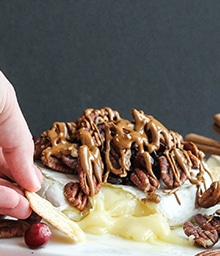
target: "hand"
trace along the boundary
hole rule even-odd
[[[15,181],[20,187],[30,191],[36,191],[40,189],[42,181],[42,176],[39,170],[34,166],[33,161],[34,144],[33,143],[32,136],[18,104],[15,92],[13,87],[0,70],[0,173]],[[0,214],[13,216],[19,218],[25,218],[29,216],[31,212],[29,204],[22,191],[19,187],[4,179],[0,178]]]

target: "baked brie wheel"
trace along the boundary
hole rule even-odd
[[[54,122],[49,130],[43,132],[39,138],[35,138],[35,160],[40,167],[44,176],[44,182],[39,194],[44,197],[57,207],[71,219],[77,222],[83,231],[94,234],[113,234],[137,241],[152,241],[157,239],[174,243],[186,243],[186,241],[172,232],[173,228],[182,224],[197,213],[213,212],[215,205],[210,205],[207,209],[203,195],[211,185],[213,181],[212,176],[207,166],[204,162],[204,154],[198,149],[194,143],[184,141],[181,135],[165,128],[157,119],[133,108],[131,121],[121,118],[118,112],[107,107],[99,110],[91,109],[86,109],[76,122]]]

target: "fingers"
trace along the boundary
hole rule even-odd
[[[30,168],[33,168],[33,173],[35,173],[37,177],[37,180],[32,182],[34,182],[34,186],[29,183],[30,177],[28,176],[20,175],[19,172],[15,172],[14,174],[8,166],[1,149],[0,147],[0,168],[1,174],[0,172],[0,177],[5,175],[13,180],[16,180],[17,183],[27,190],[32,191],[38,191],[40,187],[36,186],[36,182],[37,184],[40,180],[40,184],[41,184],[43,180],[41,171],[34,165]],[[33,180],[33,177],[31,177],[32,179]]]
[[[19,107],[14,89],[10,83],[0,71],[0,127],[1,131],[0,136],[0,145],[2,149],[2,155],[0,161],[4,161],[4,169],[7,169],[7,173],[10,169],[10,174],[15,181],[23,187],[28,190],[32,191],[36,191],[40,189],[42,180],[42,177],[39,171],[34,167],[33,160],[34,147],[32,137],[25,120]]]
[[[31,191],[36,191],[40,189],[42,181],[42,176],[40,171],[36,168],[32,162],[31,163],[25,154],[26,153],[20,152],[21,149],[16,148],[11,151],[2,151],[4,152],[4,156],[6,160],[9,171],[10,169],[10,174],[15,181],[25,189]]]
[[[11,183],[3,179],[0,179],[0,214],[15,217],[20,219],[24,219],[28,217],[31,213],[31,208],[30,208],[28,200],[23,196],[23,193],[18,187]]]

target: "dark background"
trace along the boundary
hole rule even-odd
[[[143,109],[146,114],[150,114],[161,121],[167,128],[179,132],[184,136],[188,133],[194,132],[206,136],[220,138],[212,129],[213,116],[220,111],[220,1],[180,1],[176,0],[170,1],[153,1],[87,0],[0,0],[0,68],[14,85],[23,112],[33,134],[37,135],[50,127],[53,121],[75,121],[85,108],[100,108],[108,106],[119,111],[122,117],[131,119],[131,108]]]

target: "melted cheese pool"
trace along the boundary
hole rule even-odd
[[[129,192],[122,189],[109,186],[103,186],[100,193],[97,194],[92,200],[92,204],[93,206],[89,214],[78,222],[80,227],[86,232],[89,233],[101,235],[108,233],[120,236],[129,239],[142,242],[155,240],[170,241],[175,242],[174,239],[178,243],[183,240],[172,235],[168,222],[160,213],[152,212],[144,203]],[[68,211],[64,211],[68,216]]]

